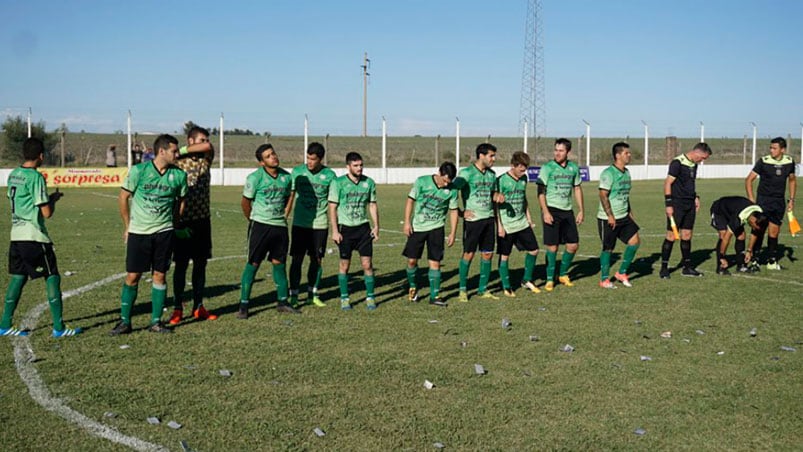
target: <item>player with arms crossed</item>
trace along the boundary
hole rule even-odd
[[[627,143],[619,142],[612,146],[613,164],[601,172],[599,183],[599,192],[600,202],[597,217],[598,229],[602,245],[602,250],[600,256],[600,287],[608,289],[617,288],[610,279],[610,265],[612,252],[618,239],[626,244],[623,259],[618,272],[613,277],[626,287],[632,287],[627,274],[629,267],[632,262],[639,247],[640,241],[638,233],[639,227],[634,220],[629,199],[632,184],[629,171],[626,166],[631,162],[631,152]]]
[[[444,253],[445,222],[448,214],[450,225],[450,233],[446,242],[448,248],[454,244],[458,220],[457,191],[451,183],[456,176],[457,170],[453,162],[442,163],[436,175],[427,175],[417,178],[408,195],[405,207],[403,231],[408,238],[402,254],[408,258],[406,271],[409,285],[408,301],[417,301],[417,291],[416,276],[418,269],[418,260],[422,257],[424,245],[427,246],[429,268],[428,275],[430,291],[429,303],[438,306],[447,306],[447,304],[439,295],[441,276],[440,266]]]
[[[729,265],[726,254],[731,237],[736,236],[735,249],[740,272],[745,272],[752,257],[752,250],[759,235],[762,234],[768,223],[768,218],[764,214],[761,207],[746,198],[737,196],[721,197],[715,201],[710,208],[711,218],[711,224],[718,232],[718,241],[716,246],[717,260],[717,266],[716,273],[720,275],[731,275],[728,269]],[[752,231],[749,246],[745,251],[745,231],[744,226],[750,224]]]
[[[541,208],[543,223],[543,241],[546,248],[546,281],[545,290],[550,293],[554,288],[554,276],[559,245],[566,244],[561,260],[558,282],[568,287],[574,286],[567,272],[579,247],[579,236],[577,226],[584,221],[584,202],[582,190],[580,170],[576,163],[568,160],[568,155],[571,150],[571,140],[560,138],[555,141],[554,159],[541,167],[537,182],[539,203]],[[578,209],[576,217],[573,210],[572,195],[577,203]]]
[[[338,276],[341,310],[352,310],[348,288],[348,272],[352,254],[355,250],[359,253],[361,265],[364,273],[364,280],[366,291],[366,308],[374,311],[377,307],[374,296],[374,272],[372,264],[373,242],[379,239],[379,218],[375,182],[363,174],[363,159],[357,152],[349,152],[346,156],[347,173],[332,181],[328,195],[330,224],[332,228],[332,241],[338,245],[340,258]],[[369,213],[373,224],[371,229],[366,209]]]

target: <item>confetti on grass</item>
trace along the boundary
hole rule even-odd
[[[147,420],[148,423],[152,425],[159,425],[160,423],[160,421],[158,417],[148,417]]]
[[[313,430],[316,435],[316,436],[321,437],[325,436],[326,434],[321,428],[317,427]]]
[[[644,429],[642,428],[638,428],[634,431],[634,435],[635,434],[639,436],[642,436],[646,434],[648,432]]]
[[[219,375],[223,377],[230,377],[233,375],[232,372],[226,369],[223,369],[219,370]]]
[[[782,346],[779,348],[783,351],[792,352],[796,352],[796,348],[788,346]]]
[[[428,380],[425,380],[424,383],[424,387],[429,390],[430,388],[431,390],[434,386],[434,384]]]
[[[574,347],[568,344],[565,344],[561,349],[562,352],[572,352],[576,349]]]
[[[476,374],[479,375],[484,375],[487,373],[483,366],[479,364],[474,364],[474,369]]]
[[[181,428],[182,428],[182,424],[179,423],[175,421],[172,421],[168,422],[167,426],[172,429],[177,430]]]

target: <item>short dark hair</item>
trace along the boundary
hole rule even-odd
[[[40,139],[32,137],[25,140],[23,144],[23,156],[26,161],[30,161],[37,160],[40,155],[44,153],[44,143]]]
[[[178,147],[178,140],[171,135],[167,134],[163,134],[158,136],[154,142],[153,146],[154,152],[158,153],[160,149],[169,150],[170,144],[174,144]]]
[[[762,230],[764,230],[768,224],[769,220],[769,219],[764,213],[760,212],[754,212],[750,215],[755,218],[757,226]]]
[[[195,139],[199,134],[204,136],[209,137],[210,134],[208,130],[202,127],[195,125],[187,132],[187,138],[190,139],[190,138]]]
[[[771,144],[779,144],[782,149],[784,149],[787,147],[787,143],[785,139],[781,137],[777,137],[771,140]]]
[[[712,150],[708,144],[704,142],[700,142],[695,145],[692,149],[693,151],[695,150],[708,154],[709,156],[712,154]]]
[[[445,161],[440,165],[439,170],[439,174],[442,176],[448,176],[451,181],[455,181],[454,180],[457,174],[457,169],[454,163],[450,161]]]
[[[612,157],[615,161],[616,155],[622,153],[624,150],[629,149],[629,144],[625,142],[616,142],[612,147]]]
[[[563,145],[566,148],[567,152],[572,150],[572,142],[569,140],[565,138],[559,138],[555,140],[555,146],[559,145]]]
[[[316,142],[311,142],[308,146],[306,153],[309,155],[316,155],[319,159],[323,159],[325,155],[325,150],[324,146],[320,143]]]
[[[481,154],[482,155],[486,155],[489,151],[497,152],[497,148],[493,145],[489,143],[481,143],[481,144],[477,146],[475,151],[476,157],[477,158],[479,158]]]
[[[258,147],[255,152],[255,156],[256,160],[261,162],[262,160],[262,155],[265,151],[270,149],[274,149],[272,145],[273,144],[268,143],[267,144],[263,144]]]
[[[512,166],[516,166],[523,165],[529,167],[530,162],[530,158],[528,154],[522,151],[517,151],[513,153],[510,161]]]
[[[358,161],[362,161],[363,159],[361,155],[359,153],[355,152],[350,152],[346,154],[346,163],[347,165],[353,162]]]

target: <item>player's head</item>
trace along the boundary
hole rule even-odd
[[[624,142],[616,142],[612,147],[612,157],[614,162],[619,161],[623,162],[626,165],[630,163],[631,157],[631,153],[630,148],[628,143]]]
[[[510,161],[511,165],[511,170],[517,178],[519,178],[525,175],[529,166],[530,162],[530,158],[528,154],[522,151],[517,151],[513,153]]]
[[[484,169],[492,167],[495,161],[496,157],[497,148],[493,145],[489,143],[482,143],[476,147],[475,152],[477,161]]]
[[[568,153],[571,151],[572,145],[571,141],[565,138],[559,138],[555,140],[554,151],[554,159],[557,163],[562,164],[567,161],[568,157]]]
[[[709,158],[712,153],[710,146],[707,143],[701,142],[695,145],[692,149],[687,156],[691,160],[695,163],[699,163]]]
[[[189,144],[195,144],[200,143],[209,142],[209,131],[206,129],[196,125],[189,130],[187,134],[187,140]]]
[[[768,217],[761,212],[753,212],[749,218],[748,217],[748,222],[753,230],[754,233],[763,231],[767,226],[769,221]]]
[[[311,171],[317,171],[322,165],[322,161],[325,155],[325,148],[321,143],[313,142],[308,145],[306,152],[306,164],[307,168]]]
[[[346,163],[348,172],[354,177],[358,178],[362,175],[363,169],[363,161],[362,157],[359,153],[355,152],[349,152],[346,156]]]
[[[176,161],[178,153],[178,140],[170,134],[163,134],[158,136],[154,142],[153,147],[155,154],[154,160],[158,160],[162,163],[172,164]]]
[[[770,148],[770,152],[773,158],[779,158],[783,152],[785,152],[786,146],[787,148],[787,143],[785,139],[781,137],[777,137],[771,140]]]
[[[37,166],[42,162],[44,154],[44,143],[40,139],[31,137],[25,140],[23,144],[23,157],[25,161],[34,161],[38,162]]]
[[[279,160],[278,155],[270,142],[266,144],[263,144],[258,147],[255,152],[255,156],[260,165],[269,168],[277,168],[279,165]]]
[[[440,176],[446,179],[447,184],[453,182],[455,178],[457,173],[457,169],[454,163],[448,161],[444,161],[440,166],[438,172]]]

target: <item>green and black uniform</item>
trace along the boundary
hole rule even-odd
[[[536,256],[529,253],[538,250],[538,244],[527,217],[528,203],[526,196],[526,191],[528,180],[526,175],[518,179],[515,178],[507,171],[497,179],[495,191],[504,196],[505,201],[498,206],[498,216],[505,233],[504,237],[498,237],[498,252],[500,256],[509,257],[514,244],[518,250],[527,252],[525,258],[523,282],[532,282]],[[504,290],[511,290],[509,275],[508,259],[500,259],[499,272],[502,285]]]
[[[602,244],[602,250],[600,255],[601,281],[609,279],[611,255],[617,239],[626,244],[624,255],[618,273],[625,275],[634,258],[639,245],[627,245],[631,238],[638,232],[639,228],[630,215],[630,192],[632,184],[630,174],[628,169],[621,170],[612,164],[600,174],[599,191],[606,193],[611,212],[616,220],[615,228],[611,228],[608,222],[608,216],[601,201],[600,202],[597,215],[598,230]]]
[[[547,208],[553,219],[552,225],[543,223],[543,243],[548,246],[556,246],[569,243],[579,243],[579,236],[573,208],[573,196],[575,187],[581,186],[582,181],[579,168],[576,163],[567,160],[562,165],[553,160],[541,167],[536,182],[539,186],[539,192],[544,194]],[[546,281],[553,281],[557,258],[557,251],[553,252],[546,250],[547,265],[546,270]],[[566,276],[575,254],[564,250],[561,260],[559,276]]]
[[[475,163],[460,170],[453,184],[460,192],[465,210],[474,213],[472,218],[464,218],[463,227],[463,253],[474,253],[479,248],[480,253],[493,253],[496,231],[493,201],[493,192],[496,181],[496,174],[490,167],[483,171],[478,168]],[[477,294],[482,295],[486,290],[491,271],[491,260],[481,257],[480,268],[480,276]],[[463,292],[467,291],[467,282],[471,261],[461,258],[459,269],[459,290]]]

